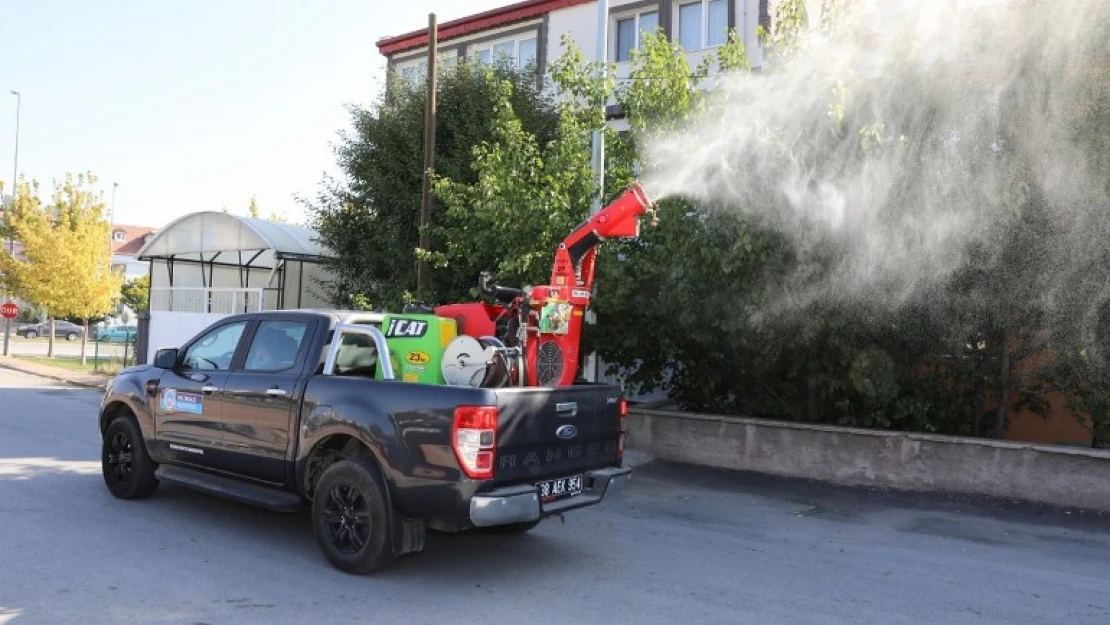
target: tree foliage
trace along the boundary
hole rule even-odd
[[[38,198],[39,187],[37,183],[20,184],[6,221],[9,234],[24,245],[23,258],[17,258],[5,252],[0,258],[0,269],[7,278],[9,288],[21,298],[34,303],[47,311],[52,319],[70,317],[86,320],[110,312],[119,296],[123,276],[111,267],[110,225],[104,217],[105,205],[99,193],[93,190],[97,179],[90,174],[66,175],[62,182],[56,183],[49,203],[44,203]],[[54,336],[51,331],[49,353],[53,356]]]
[[[143,276],[124,282],[121,288],[121,302],[137,314],[149,311],[150,275],[143,275]]]
[[[480,246],[470,248],[466,257],[448,250],[442,234],[455,228],[453,218],[440,201],[433,204],[433,254],[438,261],[431,275],[431,293],[416,293],[416,285],[423,162],[424,87],[393,75],[375,105],[369,108],[351,107],[352,128],[343,132],[335,150],[343,179],[327,179],[314,201],[306,202],[312,225],[335,259],[328,266],[335,278],[327,287],[338,306],[397,308],[417,298],[429,302],[470,298],[479,272],[488,268],[495,257]],[[443,68],[438,78],[435,174],[454,181],[473,182],[478,178],[470,166],[474,147],[493,136],[493,120],[511,107],[523,130],[545,142],[554,135],[558,120],[554,105],[534,73],[517,71],[505,65],[485,67],[463,62]]]

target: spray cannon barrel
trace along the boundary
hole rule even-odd
[[[647,214],[652,216],[651,225],[656,225],[658,220],[656,207],[640,184],[633,182],[624,193],[611,203],[602,209],[589,221],[589,225],[596,235],[605,238],[613,237],[628,238],[633,238],[639,235],[639,216]]]

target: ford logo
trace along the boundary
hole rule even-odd
[[[577,434],[577,430],[576,426],[572,425],[563,425],[556,430],[556,434],[559,438],[564,439],[570,439],[574,438]]]

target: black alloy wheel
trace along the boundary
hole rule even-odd
[[[336,483],[327,493],[324,505],[324,521],[327,527],[328,537],[333,546],[342,553],[352,555],[356,554],[366,546],[371,533],[371,521],[370,508],[366,499],[354,484]]]
[[[154,473],[156,465],[147,453],[138,425],[133,416],[127,415],[114,419],[104,433],[102,447],[102,472],[105,485],[114,496],[125,499],[142,498],[151,494],[157,487],[158,481]]]
[[[372,458],[354,457],[334,463],[326,469],[315,486],[312,507],[313,527],[318,546],[332,565],[346,573],[363,574],[389,567],[396,559],[392,536],[392,512],[380,471]]]
[[[109,450],[107,458],[108,467],[112,477],[118,482],[122,482],[128,479],[133,471],[133,444],[125,431],[117,431],[109,443]]]

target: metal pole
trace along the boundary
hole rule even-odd
[[[12,185],[12,203],[14,204],[17,188],[20,119],[21,99],[21,93],[11,89],[10,93],[16,96],[17,105],[16,112],[15,145]],[[5,332],[3,350],[3,355],[6,356],[10,355],[10,342],[12,327],[11,319],[5,319]],[[14,256],[14,239],[9,232],[8,245],[8,254]]]
[[[605,190],[605,165],[604,136],[601,128],[594,130],[592,136],[592,156],[591,163],[593,172],[598,183],[598,190],[591,204],[591,215],[600,211]],[[608,0],[598,0],[597,25],[597,33],[595,57],[603,68],[607,60],[608,40],[608,21],[609,5]],[[591,352],[587,355],[586,366],[586,377],[596,383],[599,378],[596,352]],[[587,309],[585,321],[591,325],[596,325],[596,315],[592,309]],[[602,128],[606,124],[606,103],[602,102]],[[596,296],[596,285],[594,285],[594,293]]]
[[[592,141],[592,168],[599,185],[598,192],[594,199],[591,209],[591,215],[600,210],[604,189],[605,178],[604,171],[604,136],[601,128],[593,130]],[[607,59],[608,27],[608,0],[598,0],[597,22],[596,59],[603,66]],[[602,103],[602,117],[604,126],[606,103]]]
[[[428,57],[424,141],[424,165],[422,194],[420,248],[428,252],[432,246],[429,229],[431,222],[432,196],[431,188],[434,165],[436,110],[436,80],[437,76],[436,65],[438,30],[435,13],[430,13],[428,24]],[[421,259],[418,264],[417,272],[418,292],[422,298],[427,296],[430,280],[430,270],[427,260]]]
[[[110,212],[110,225],[114,225],[114,217],[116,202],[116,191],[119,185],[118,182],[113,182],[112,198],[112,202]]]

